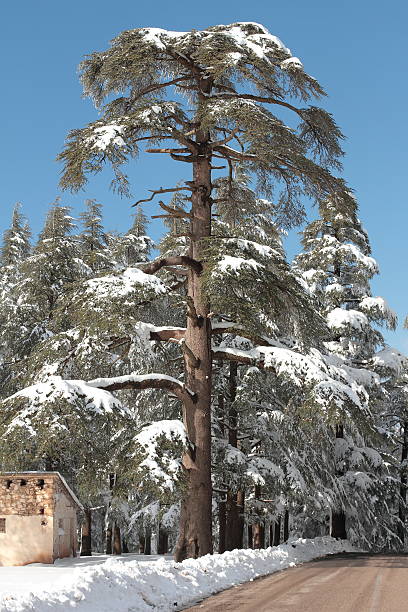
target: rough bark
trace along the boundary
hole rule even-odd
[[[114,525],[113,536],[113,554],[116,555],[121,555],[122,553],[121,535],[120,528],[117,524]]]
[[[175,551],[175,561],[181,561],[186,558],[195,558],[212,552],[212,495],[211,472],[211,376],[212,372],[211,337],[211,328],[209,304],[204,295],[201,276],[195,269],[189,268],[187,278],[187,294],[188,308],[185,341],[189,351],[184,351],[185,383],[195,394],[195,398],[185,395],[183,403],[183,418],[192,447],[191,452],[184,457],[183,464],[186,472],[187,491],[182,501],[181,510],[179,536]],[[209,145],[209,134],[199,130],[196,139],[199,153],[193,163],[193,179],[192,183],[189,257],[196,261],[202,261],[206,240],[211,234],[211,149]],[[210,83],[200,80],[200,90],[210,94],[211,88]]]
[[[333,510],[331,520],[331,536],[337,539],[347,539],[346,522],[346,518],[345,514],[343,510]],[[338,424],[336,427],[336,439],[344,438],[344,429],[342,424]],[[341,476],[344,472],[341,470],[337,471],[337,476]]]
[[[113,530],[113,526],[111,522],[108,522],[106,529],[105,553],[110,555],[111,553],[112,555],[112,548]]]
[[[144,554],[147,555],[151,555],[151,533],[152,532],[148,531],[145,533],[144,542]]]
[[[281,517],[280,517],[275,521],[273,531],[273,546],[277,546],[280,544],[281,532]]]
[[[145,554],[146,543],[146,539],[144,535],[139,534],[139,554],[143,555],[144,554]]]
[[[227,491],[226,514],[226,550],[233,550],[242,547],[243,530],[242,517],[240,511],[241,510],[238,504],[238,493],[231,491]],[[228,442],[233,448],[238,448],[238,414],[234,403],[236,398],[238,364],[232,361],[229,368],[228,411]]]
[[[81,533],[81,549],[80,556],[91,556],[92,554],[91,542],[92,534],[92,512],[89,507],[85,506],[84,508],[85,520],[82,526]]]
[[[265,542],[265,532],[264,525],[259,522],[255,522],[252,527],[253,535],[253,548],[256,549],[264,548]],[[255,485],[255,489],[254,493],[255,499],[259,499],[261,496],[261,489],[260,485]]]
[[[283,541],[286,542],[288,541],[289,537],[289,512],[286,508],[284,515],[283,535]]]
[[[402,425],[403,430],[402,435],[401,461],[400,480],[399,514],[398,512],[400,522],[398,525],[398,536],[404,546],[405,539],[406,508],[407,496],[407,489],[408,479],[406,462],[408,457],[408,422],[404,421]]]
[[[240,489],[237,493],[237,506],[239,515],[239,519],[237,527],[237,548],[239,549],[243,548],[244,526],[245,522],[244,520],[245,498],[245,491]]]
[[[248,543],[248,548],[252,548],[253,546],[253,532],[252,525],[248,525],[247,527]]]
[[[106,511],[105,524],[105,550],[106,554],[112,554],[113,527],[113,524],[110,517],[111,505],[111,501],[109,501],[107,507]],[[115,474],[110,473],[109,476],[109,489],[112,495],[113,489],[115,485]]]
[[[252,525],[253,537],[253,548],[256,549],[260,549],[265,547],[265,532],[264,525],[260,523],[256,523]]]
[[[158,554],[163,555],[167,553],[168,551],[168,532],[159,527],[158,542]]]
[[[219,530],[218,551],[220,554],[226,551],[226,501],[223,500],[218,503],[218,514]]]

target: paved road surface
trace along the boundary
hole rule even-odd
[[[271,575],[233,588],[216,595],[189,609],[195,612],[288,612],[408,612],[408,555],[371,555],[350,553],[328,557]]]

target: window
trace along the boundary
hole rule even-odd
[[[27,481],[25,479],[21,479],[20,484],[20,486],[25,486],[27,485]]]
[[[45,483],[44,479],[39,479],[37,483],[37,485],[40,489],[44,489]]]
[[[4,518],[0,518],[0,533],[6,533],[6,519]]]
[[[10,489],[11,486],[13,482],[12,480],[7,480],[6,483],[6,488],[9,489]]]
[[[40,508],[40,514],[43,515],[45,514],[45,508]]]
[[[63,519],[58,519],[58,527],[59,529],[63,529]]]

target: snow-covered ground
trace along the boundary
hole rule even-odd
[[[102,555],[57,561],[54,565],[33,564],[25,567],[0,567],[0,612],[45,612],[74,610],[80,612],[143,612],[180,610],[207,596],[237,584],[329,554],[354,550],[348,542],[334,540],[328,536],[311,540],[299,539],[279,546],[257,551],[247,549],[206,556],[196,560],[187,560],[180,564],[175,563],[170,557],[146,557],[130,554],[115,558]]]

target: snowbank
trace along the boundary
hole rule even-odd
[[[247,549],[206,556],[196,560],[187,560],[180,564],[164,559],[148,562],[131,561],[126,564],[118,558],[113,558],[100,565],[76,569],[71,579],[64,584],[59,583],[57,591],[52,587],[23,596],[4,595],[0,601],[0,612],[45,612],[67,610],[95,612],[136,612],[180,610],[203,598],[237,584],[326,555],[354,550],[347,541],[337,541],[329,537],[322,537],[311,540],[299,539],[279,546],[257,551]]]

